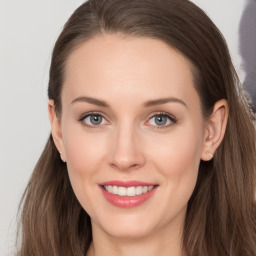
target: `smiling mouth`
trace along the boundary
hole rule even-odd
[[[127,197],[125,196],[131,197],[138,196],[146,193],[154,189],[157,186],[133,186],[127,187],[119,186],[113,185],[115,186],[109,185],[103,185],[102,187],[109,193],[115,195],[116,195],[123,197]]]
[[[130,208],[138,206],[149,200],[155,193],[160,184],[155,184],[138,181],[132,180],[134,181],[128,181],[112,180],[114,181],[109,181],[99,184],[104,197],[110,203],[115,206],[123,208]]]

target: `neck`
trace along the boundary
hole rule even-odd
[[[174,228],[170,233],[170,229],[164,231],[164,229],[149,236],[137,238],[120,238],[114,237],[104,232],[96,226],[92,225],[93,235],[93,241],[89,250],[86,256],[132,256],[139,256],[143,255],[152,256],[158,255],[165,256],[173,255],[171,256],[185,256],[182,249],[182,229],[179,227]]]

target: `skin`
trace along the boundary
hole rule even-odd
[[[62,92],[62,113],[59,119],[56,114],[53,101],[49,101],[49,115],[54,141],[61,154],[62,160],[66,162],[70,179],[75,195],[92,220],[93,242],[87,255],[101,256],[128,255],[168,255],[179,256],[183,255],[181,243],[184,221],[187,205],[196,183],[200,161],[207,161],[212,159],[209,153],[214,154],[224,135],[228,113],[227,101],[223,100],[216,103],[211,117],[207,119],[202,116],[199,96],[195,89],[189,61],[179,53],[161,41],[147,38],[125,38],[117,34],[104,34],[84,43],[71,54],[67,62],[65,79]],[[153,196],[141,205],[133,208],[120,208],[109,203],[103,196],[98,184],[110,180],[136,180],[159,185]],[[94,125],[94,129],[85,125],[92,125],[89,118],[80,120],[82,116],[92,111],[104,117],[100,125]],[[106,101],[109,107],[100,106],[77,99],[81,97],[91,97]],[[176,100],[162,104],[145,107],[144,102],[168,97]],[[163,111],[172,117],[163,125],[158,125],[155,116]]]

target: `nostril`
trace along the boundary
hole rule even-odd
[[[142,167],[143,165],[144,167],[144,163],[139,164],[141,163],[139,163],[131,164],[127,162],[120,162],[116,163],[118,162],[112,163],[114,162],[110,163],[110,166],[116,169],[124,171],[135,170],[136,170]]]

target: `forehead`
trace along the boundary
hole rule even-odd
[[[123,37],[117,34],[105,34],[96,37],[85,42],[72,52],[68,59],[65,72],[64,91],[71,97],[79,97],[81,93],[104,98],[108,95],[118,95],[119,97],[123,94],[138,97],[145,95],[145,90],[148,98],[154,98],[166,96],[167,91],[172,96],[177,96],[189,99],[189,93],[195,93],[192,70],[190,62],[181,54],[160,40],[143,37],[138,38],[128,37]]]

